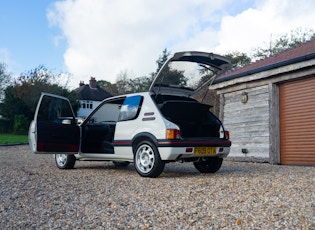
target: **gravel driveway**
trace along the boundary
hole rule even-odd
[[[61,170],[57,169],[52,155],[35,155],[31,153],[28,146],[14,146],[10,147],[0,147],[1,192],[0,217],[0,229],[122,229],[315,229],[315,167],[282,166],[259,163],[237,162],[225,161],[221,169],[215,174],[201,174],[196,171],[191,163],[182,164],[178,163],[167,164],[165,169],[159,178],[154,179],[139,177],[132,165],[124,169],[116,169],[111,162],[77,162],[73,170]]]

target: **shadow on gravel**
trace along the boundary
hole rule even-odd
[[[85,170],[86,171],[91,170],[99,172],[102,171],[112,174],[116,172],[120,174],[122,173],[126,173],[126,176],[130,176],[130,173],[135,173],[133,174],[138,175],[135,168],[133,163],[126,167],[118,167],[113,164],[109,162],[77,162],[73,170],[77,171],[78,170],[82,171],[83,174]],[[200,174],[192,165],[188,164],[172,163],[168,163],[170,164],[166,164],[165,168],[161,175],[158,177],[182,177],[195,176]]]
[[[135,168],[134,170],[133,165],[130,165],[126,167],[118,167],[114,165],[106,164],[95,164],[91,163],[88,165],[81,165],[76,163],[73,170],[95,170],[100,171],[98,170],[109,171],[127,171],[125,172],[135,171]]]
[[[193,165],[192,163],[168,163],[167,165],[166,163],[164,170],[160,176],[158,177],[161,178],[168,178],[191,177],[195,177],[199,175],[210,175],[208,176],[214,175],[220,173],[220,169],[217,173],[213,174],[203,174],[196,170]],[[130,176],[130,173],[133,173],[138,176],[138,175],[135,168],[134,169],[134,164],[132,163],[127,167],[117,167],[114,165],[110,163],[104,163],[102,164],[99,162],[93,164],[93,162],[89,162],[88,165],[84,164],[85,162],[84,163],[80,165],[81,162],[78,163],[80,164],[76,164],[74,169],[72,170],[80,170],[84,171],[87,170],[104,171],[104,173],[108,172],[108,173],[112,174],[116,172],[120,174],[125,173],[126,173],[126,176]]]
[[[229,162],[224,162],[220,170],[215,173],[211,173],[207,174],[201,173],[195,169],[192,163],[169,163],[165,165],[165,169],[159,177],[163,178],[178,177],[176,178],[185,177],[194,177],[198,176],[217,177],[225,177],[229,176],[234,177],[239,177],[247,175],[251,177],[259,175],[271,175],[277,174],[281,175],[286,173],[288,168],[295,171],[304,170],[306,166],[296,166],[274,165],[267,163],[240,162],[227,161]],[[127,167],[118,167],[110,162],[78,162],[73,170],[79,170],[83,173],[90,170],[112,174],[118,173],[119,174],[126,174],[126,177],[132,175],[130,174],[138,175],[135,168],[133,162]]]

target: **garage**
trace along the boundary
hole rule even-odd
[[[293,165],[315,165],[315,75],[314,75],[298,80],[279,84],[279,96],[280,126],[280,164]]]
[[[223,122],[226,128],[230,131],[232,144],[229,157],[234,160],[261,162],[268,162],[272,164],[315,166],[315,37],[314,39],[287,50],[237,69],[232,70],[225,73],[216,78],[210,88],[218,93],[219,100],[219,117]]]

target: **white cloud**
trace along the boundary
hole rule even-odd
[[[12,75],[13,71],[13,68],[17,67],[17,66],[16,62],[12,59],[11,54],[9,50],[4,48],[0,48],[0,63],[6,64],[5,65],[5,67],[6,71]],[[15,77],[17,76],[12,76]]]
[[[164,0],[158,1],[150,1],[136,0],[128,1],[118,0],[114,1],[92,0],[88,1],[84,0],[55,2],[53,9],[52,7],[48,12],[48,17],[51,24],[56,25],[60,27],[68,43],[68,47],[64,55],[64,60],[69,72],[78,78],[87,80],[90,76],[114,82],[118,73],[124,70],[132,71],[138,76],[146,75],[156,69],[156,60],[164,48],[166,48],[174,52],[182,48],[189,49],[195,49],[204,47],[212,39],[205,36],[212,33],[207,29],[203,32],[200,24],[211,20],[211,12],[221,7],[216,3],[211,3],[207,0],[189,1],[168,1]],[[200,39],[205,44],[196,43]]]
[[[257,5],[255,9],[251,8],[235,16],[227,16],[222,19],[221,28],[219,32],[219,37],[220,45],[215,48],[216,51],[223,53],[236,50],[249,53],[253,49],[264,45],[277,36],[282,35],[300,27],[315,30],[315,23],[311,23],[315,21],[315,14],[312,12],[315,6],[315,2],[310,0],[303,0],[298,2],[290,0],[280,0],[278,1],[270,0],[258,1]]]
[[[0,49],[0,61],[4,63],[6,63],[10,61],[10,53],[7,49],[1,48]]]
[[[244,0],[236,2],[231,0],[220,1],[198,0],[175,0],[171,1],[165,0],[156,1],[150,0],[117,0],[113,1],[107,0],[66,0],[57,2],[48,10],[48,17],[51,24],[60,27],[67,42],[67,49],[64,55],[64,61],[69,72],[73,74],[76,86],[81,79],[87,81],[90,76],[109,81],[114,82],[118,73],[125,70],[135,73],[135,76],[142,76],[154,71],[156,67],[155,61],[165,48],[173,52],[187,50],[194,50],[213,51],[223,53],[234,50],[247,51],[270,39],[270,34],[281,34],[297,27],[305,27],[310,28],[315,20],[315,15],[312,11],[315,5],[312,0],[301,0],[298,4],[292,0],[282,0],[278,1],[268,0],[257,0],[256,5],[249,5],[249,1]],[[240,4],[244,3],[248,7],[229,16],[229,12],[241,9]]]

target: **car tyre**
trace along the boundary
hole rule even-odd
[[[56,164],[59,169],[73,169],[74,166],[76,161],[76,157],[74,155],[70,154],[55,154],[55,160]]]
[[[193,163],[195,167],[199,172],[204,173],[214,173],[218,171],[221,167],[223,160],[223,158],[214,157],[211,157],[207,158],[201,158],[200,161],[198,161]]]
[[[130,163],[131,162],[125,161],[113,161],[113,164],[117,167],[123,168],[127,167]]]
[[[148,177],[155,178],[159,176],[162,172],[164,170],[165,164],[161,159],[158,151],[156,147],[152,142],[148,141],[143,141],[136,145],[134,156],[134,161],[135,167],[139,175],[143,177]]]

